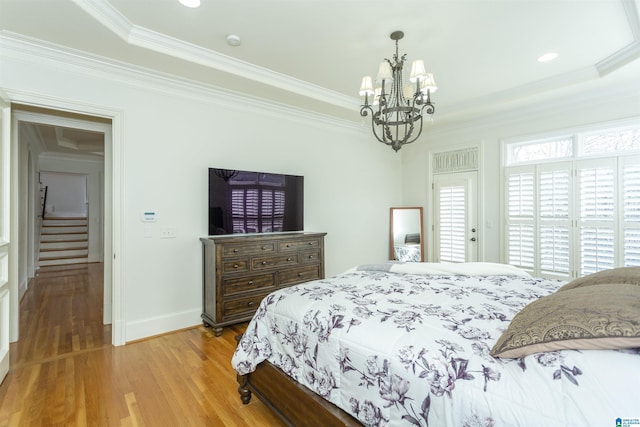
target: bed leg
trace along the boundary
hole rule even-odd
[[[243,404],[247,404],[251,401],[252,394],[248,387],[248,375],[239,376],[238,375],[238,381],[239,385],[237,390],[240,395],[241,400]]]

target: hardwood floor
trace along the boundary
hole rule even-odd
[[[245,325],[224,329],[222,337],[215,337],[211,331],[201,326],[117,347],[111,346],[111,328],[102,324],[102,264],[84,264],[72,266],[43,267],[29,285],[29,290],[21,302],[20,324],[21,332],[19,343],[10,344],[11,370],[0,387],[0,426],[269,426],[280,427],[285,426],[256,397],[247,405],[242,404],[237,392],[237,383],[230,362],[235,346],[234,336],[242,332]]]

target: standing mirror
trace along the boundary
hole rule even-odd
[[[422,223],[423,211],[422,207],[392,207],[390,210],[390,259],[393,260],[413,262],[424,262],[424,257],[423,227]]]

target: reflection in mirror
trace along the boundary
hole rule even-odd
[[[423,212],[422,207],[398,207],[394,208],[390,208],[390,260],[418,262],[424,261],[424,245],[422,233],[423,228],[422,223]]]

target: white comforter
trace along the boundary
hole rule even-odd
[[[640,350],[614,351],[610,350],[566,351],[535,354],[522,359],[496,359],[489,355],[490,349],[515,314],[530,301],[551,293],[560,286],[561,282],[530,278],[527,274],[508,266],[480,263],[470,265],[389,263],[375,266],[364,266],[331,279],[315,281],[274,292],[263,300],[233,356],[232,365],[239,374],[249,373],[266,358],[298,381],[351,414],[367,426],[614,426],[617,417],[640,417]]]

